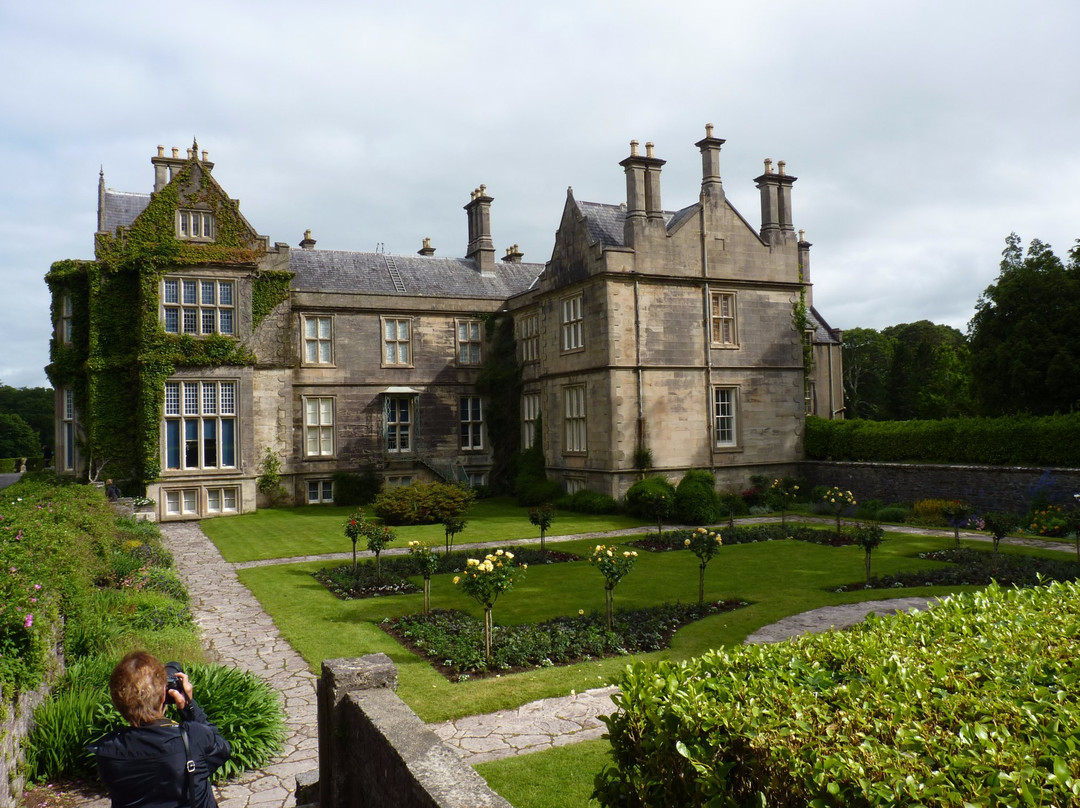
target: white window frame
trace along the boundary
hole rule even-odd
[[[564,386],[564,454],[584,454],[587,450],[587,427],[586,388],[585,384]]]
[[[206,488],[204,492],[205,500],[205,514],[230,514],[239,512],[239,490],[236,486]]]
[[[385,488],[407,487],[413,483],[413,479],[412,475],[390,475],[385,478]]]
[[[459,401],[460,439],[460,448],[464,451],[478,451],[483,450],[483,406],[481,398],[477,396],[460,396]]]
[[[737,387],[725,386],[715,386],[713,390],[712,400],[713,434],[714,447],[722,449],[730,449],[738,446],[738,409],[739,399]]]
[[[413,363],[412,335],[413,331],[413,319],[409,317],[400,317],[384,316],[380,318],[382,355],[382,367],[411,367]],[[401,335],[404,328],[404,336]]]
[[[70,293],[66,292],[61,295],[61,312],[58,331],[62,344],[69,345],[73,343],[73,302]]]
[[[567,495],[571,495],[586,488],[586,483],[584,478],[579,476],[566,476],[564,479],[564,487]]]
[[[739,347],[737,320],[737,297],[734,291],[713,291],[710,296],[710,335],[711,343],[714,347],[735,348]]]
[[[412,454],[414,450],[416,411],[415,395],[387,395],[384,404],[384,449],[389,454]],[[400,419],[401,408],[404,402],[405,420]]]
[[[239,463],[240,446],[238,402],[239,383],[235,380],[184,379],[165,382],[163,469],[167,472],[187,471],[201,469],[235,469]],[[197,461],[192,464],[190,454],[194,446]]]
[[[308,505],[323,504],[333,504],[333,483],[332,479],[316,479],[307,481],[307,491],[306,500]]]
[[[529,449],[534,445],[536,438],[536,426],[540,416],[541,393],[537,391],[528,391],[523,393],[521,410],[522,416],[522,450]]]
[[[62,440],[63,470],[72,471],[76,468],[77,458],[76,435],[76,411],[74,401],[74,391],[70,388],[63,388],[62,434]]]
[[[570,297],[561,300],[562,330],[562,352],[570,352],[584,349],[583,334],[583,293]]]
[[[522,317],[520,335],[522,350],[522,363],[539,362],[540,354],[539,324],[540,320],[538,312],[532,312]]]
[[[334,365],[333,336],[333,317],[328,315],[303,315],[301,319],[302,351],[302,365]]]
[[[192,516],[199,516],[199,488],[177,489],[168,489],[164,492],[165,506],[165,515],[169,517]]]
[[[214,240],[216,231],[216,223],[214,214],[209,211],[178,209],[175,215],[175,230],[177,239],[185,241],[210,242]]]
[[[456,321],[457,363],[462,366],[476,366],[482,363],[482,354],[483,331],[481,321],[469,319]]]
[[[160,289],[160,320],[166,333],[202,336],[217,334],[235,337],[237,333],[236,297],[237,287],[236,281],[218,278],[170,275],[162,279]]]
[[[305,457],[332,457],[335,453],[335,440],[334,431],[336,402],[333,396],[303,396],[303,417],[304,451]]]

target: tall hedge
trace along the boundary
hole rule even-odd
[[[886,462],[924,462],[1024,466],[1080,467],[1080,412],[1065,415],[1040,417],[1012,416],[997,418],[968,418],[921,421],[828,420],[812,416],[806,419],[805,453],[808,460]]]

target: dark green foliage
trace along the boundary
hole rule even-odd
[[[39,457],[42,453],[42,446],[38,435],[32,427],[18,414],[0,412],[0,457],[6,458],[23,457]]]
[[[543,453],[542,424],[542,417],[538,417],[535,426],[534,444],[519,455],[514,486],[514,492],[519,505],[530,507],[539,505],[557,500],[563,493],[561,485],[557,482],[548,479],[546,475],[546,461]]]
[[[608,495],[586,489],[581,489],[573,494],[561,497],[555,502],[560,509],[581,513],[594,514],[608,514],[619,513],[619,502]]]
[[[720,500],[715,485],[715,477],[711,472],[701,469],[692,469],[686,473],[675,489],[673,518],[680,523],[694,525],[707,525],[717,522],[721,517]]]
[[[972,418],[932,421],[876,422],[861,420],[830,420],[814,417],[806,418],[805,454],[807,459],[888,462],[920,462],[1073,467],[1080,465],[1080,411],[1065,415],[1038,417],[1021,415],[996,418]]]
[[[513,317],[496,313],[487,317],[485,325],[486,345],[476,383],[477,390],[485,399],[485,424],[491,443],[493,464],[489,476],[489,485],[498,495],[516,490],[514,469],[517,463],[521,442],[520,402],[521,396],[521,366],[518,362]]]
[[[126,725],[110,702],[108,678],[118,658],[100,655],[75,665],[49,698],[34,713],[35,726],[25,745],[28,776],[31,781],[40,782],[73,775],[92,777],[95,771],[95,760],[84,748],[108,732]],[[232,757],[216,774],[215,783],[246,770],[261,768],[282,750],[285,735],[284,714],[278,693],[267,683],[253,674],[230,667],[192,663],[184,666],[192,681],[195,699],[231,746]]]
[[[764,524],[729,528],[720,531],[724,546],[770,541],[793,540],[835,546],[847,546],[854,543],[852,538],[847,534],[839,536],[832,530],[779,524]],[[658,538],[651,534],[647,539],[630,542],[632,546],[655,552],[686,550],[686,540],[693,538],[695,531],[686,529],[668,531]]]
[[[54,406],[54,391],[49,388],[17,388],[6,385],[0,385],[0,413],[7,413],[19,415],[37,434],[38,446],[34,454],[40,454],[40,446],[53,447],[55,442]],[[0,450],[0,457],[11,457]]]
[[[705,606],[670,604],[644,609],[615,612],[613,631],[607,631],[605,616],[597,612],[575,617],[558,617],[543,623],[495,628],[492,640],[492,663],[485,664],[483,622],[462,612],[435,610],[429,614],[405,617],[381,625],[385,630],[402,639],[414,650],[451,674],[465,674],[572,663],[583,659],[648,652],[666,648],[671,636],[681,625],[746,604],[711,604]]]
[[[670,512],[674,503],[675,489],[666,478],[659,476],[648,476],[630,486],[625,496],[625,506],[628,513],[646,519],[655,519],[657,515],[657,509],[666,506],[665,516]]]
[[[995,582],[1002,587],[1029,587],[1042,585],[1050,581],[1076,581],[1078,570],[1076,562],[1007,553],[1003,554],[965,548],[920,553],[919,558],[950,563],[946,567],[915,572],[904,572],[872,577],[868,588],[883,589],[932,586],[988,586]],[[849,590],[865,588],[861,585],[844,587]]]
[[[435,524],[464,514],[473,503],[473,493],[468,489],[445,483],[414,483],[408,486],[401,486],[385,490],[376,497],[373,508],[377,516],[389,525]]]
[[[337,472],[333,476],[334,505],[356,507],[372,503],[380,493],[383,483],[382,478],[371,468],[367,468],[360,473],[344,472]]]
[[[874,518],[881,522],[894,523],[903,523],[909,518],[911,511],[906,506],[900,505],[890,505],[876,511]]]
[[[1014,232],[1007,239],[997,280],[982,293],[969,327],[973,389],[982,414],[992,416],[1023,412],[1038,415],[1073,412],[1080,403],[1080,375],[1075,371],[1080,362],[1080,242],[1070,251],[1068,264],[1064,264],[1047,245],[1034,238],[1023,256],[1020,239]]]
[[[727,491],[718,493],[718,505],[720,515],[725,518],[748,515],[749,508],[740,493]]]
[[[925,805],[959,808],[966,805],[1077,805],[1072,785],[1080,776],[1080,702],[1076,697],[1076,637],[1060,628],[1080,623],[1080,590],[1075,583],[1006,590],[993,585],[984,592],[959,594],[927,611],[888,619],[873,619],[848,631],[805,636],[787,643],[717,650],[685,662],[634,663],[624,674],[607,724],[614,762],[596,778],[595,798],[604,806],[856,806],[890,808]]]

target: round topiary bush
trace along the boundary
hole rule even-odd
[[[674,518],[680,522],[693,525],[706,525],[720,520],[720,499],[715,487],[715,476],[706,470],[696,469],[687,472],[675,490]]]
[[[658,503],[666,501],[670,508],[674,503],[675,489],[666,478],[659,476],[648,476],[632,485],[628,490],[625,498],[627,512],[640,518],[649,519],[655,518],[657,511]]]

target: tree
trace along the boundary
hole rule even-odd
[[[0,457],[6,458],[17,457],[41,457],[41,445],[38,434],[34,430],[23,418],[16,414],[10,413],[0,413]]]
[[[885,386],[886,392],[885,416],[891,420],[936,419],[964,416],[972,414],[969,384],[967,340],[962,332],[952,327],[921,321],[887,327],[881,332],[892,344],[892,358]]]
[[[888,404],[887,390],[885,385],[892,362],[892,341],[886,336],[872,328],[852,328],[844,332],[842,348],[843,375],[846,416],[850,418],[876,419],[881,418]]]
[[[54,391],[50,388],[17,388],[6,385],[0,385],[0,413],[15,414],[21,417],[37,434],[38,445],[30,455],[38,456],[42,446],[52,447],[55,442],[54,407]]]
[[[530,523],[540,528],[540,533],[541,551],[545,552],[545,539],[546,533],[555,519],[556,513],[554,508],[550,503],[546,503],[534,508],[530,509],[529,514]]]
[[[1014,232],[1007,238],[997,279],[981,295],[969,327],[973,390],[980,414],[990,416],[1018,413],[1041,415],[1070,412],[1080,404],[1080,375],[1075,372],[1080,363],[1080,239],[1070,251],[1068,264],[1064,264],[1048,245],[1034,238],[1021,258],[1020,239]]]
[[[884,531],[879,525],[872,523],[859,523],[853,531],[853,539],[856,545],[862,548],[865,554],[865,565],[866,583],[869,587],[871,580],[871,559],[872,553],[882,542],[884,538]]]

